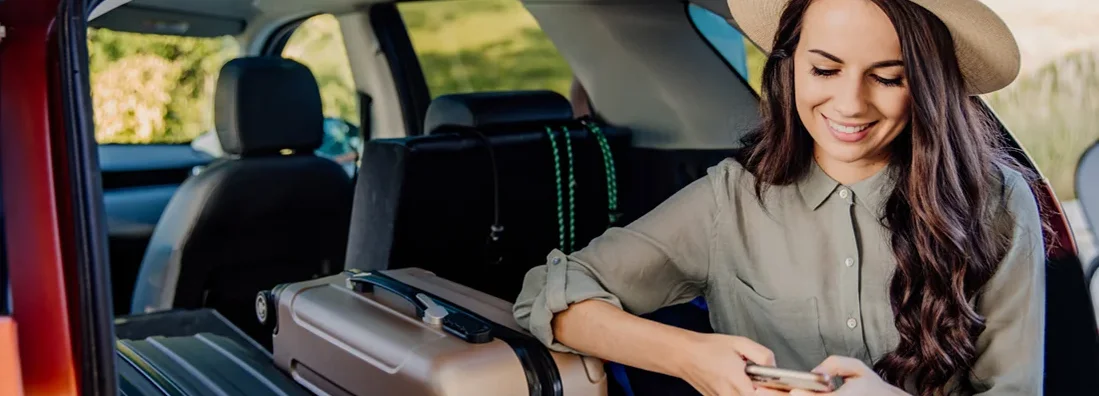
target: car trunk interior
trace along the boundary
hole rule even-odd
[[[758,124],[759,96],[699,32],[682,1],[652,0],[626,2],[611,0],[525,0],[521,1],[566,62],[590,98],[595,121],[606,128],[624,131],[629,141],[613,155],[620,163],[621,225],[638,218],[681,189],[706,174],[707,169],[725,159],[740,145],[740,138]],[[423,71],[401,67],[418,60],[391,58],[412,47],[408,37],[390,36],[372,13],[396,13],[392,2],[365,0],[138,0],[103,2],[88,26],[138,33],[193,35],[201,37],[234,36],[241,45],[241,56],[263,56],[281,29],[316,14],[331,13],[339,19],[358,95],[371,99],[370,124],[362,128],[366,137],[419,140],[394,143],[400,149],[424,142],[425,151],[432,148],[424,117],[431,99],[423,85]],[[254,343],[211,311],[197,310],[174,316],[168,313],[144,315],[131,311],[135,281],[162,212],[180,184],[216,160],[185,145],[165,145],[153,153],[115,145],[101,145],[99,151],[106,207],[114,303],[119,338],[137,340],[156,335],[188,336],[204,331],[226,336],[268,354],[269,339]],[[1077,389],[1079,382],[1099,372],[1099,363],[1071,358],[1082,348],[1094,348],[1096,323],[1070,232],[1065,221],[1054,221],[1061,238],[1051,242],[1047,288],[1047,393],[1059,394]],[[684,303],[658,315],[678,316],[681,326],[710,332],[707,313]],[[525,269],[544,263],[530,262],[499,272],[508,276],[494,281],[520,284]],[[730,20],[725,0],[694,0],[694,4]],[[1048,206],[1047,214],[1056,219],[1064,219],[1052,191],[1035,192]],[[391,262],[349,262],[347,268],[387,268]],[[602,178],[604,170],[600,161],[590,161],[594,165],[576,171]],[[446,233],[419,228],[400,232],[437,236]],[[371,173],[368,164],[378,164],[366,158],[357,180]],[[577,136],[592,136],[579,123],[574,125]],[[483,188],[486,197],[492,187],[487,181],[470,188]],[[363,230],[350,229],[353,245],[359,237]],[[355,199],[355,214],[368,201]],[[468,170],[484,172],[487,165],[468,166]],[[1012,146],[1019,146],[1005,128],[1003,132]],[[455,146],[479,141],[468,136]],[[546,145],[544,167],[552,163]],[[1020,160],[1033,167],[1028,158],[1019,150]],[[489,211],[478,221],[493,222]],[[594,143],[590,157],[599,159]],[[519,179],[518,171],[503,178]],[[527,134],[542,134],[540,126]]]

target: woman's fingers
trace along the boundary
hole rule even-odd
[[[806,390],[802,390],[793,390],[788,394],[791,396],[832,396],[834,393],[819,393],[811,391]]]
[[[852,358],[840,356],[831,356],[814,369],[812,371],[816,373],[843,377],[845,378],[865,376],[873,373],[870,368],[865,365],[862,361]]]
[[[732,343],[737,352],[750,361],[758,365],[771,366],[775,366],[775,360],[773,352],[764,346],[744,337],[733,337]]]
[[[733,386],[739,395],[754,395],[756,391],[754,385],[748,377],[747,374],[742,372],[734,374],[731,377],[733,384]]]

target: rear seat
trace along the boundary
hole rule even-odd
[[[561,210],[566,238],[569,234],[568,154],[563,130],[569,130],[575,175],[575,242],[563,247],[580,249],[609,225],[608,184],[603,154],[595,134],[573,119],[570,103],[558,93],[546,91],[525,91],[450,95],[436,98],[428,108],[425,126],[426,136],[373,140],[366,145],[356,189],[346,266],[363,270],[387,268],[420,267],[451,280],[510,301],[517,297],[525,271],[544,262],[551,249],[561,248],[558,214],[557,176],[551,143],[545,127],[550,127],[556,138],[563,204]],[[617,174],[624,174],[622,153],[629,145],[628,133],[611,128],[602,128],[613,154]],[[494,218],[493,156],[498,172],[500,239],[496,244],[489,241]],[[618,192],[629,186],[618,185]]]

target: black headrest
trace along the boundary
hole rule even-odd
[[[319,89],[314,77],[307,67],[295,61],[279,57],[247,57],[231,60],[221,68],[215,92],[215,120],[216,130],[223,149],[226,153],[244,156],[276,153],[283,149],[312,152],[321,145],[323,137],[323,115]]]
[[[570,102],[564,97],[556,92],[540,90],[541,91],[509,91],[443,95],[433,100],[426,113],[424,129],[427,133],[434,133],[447,126],[483,128],[496,125],[518,123],[552,123],[572,120],[573,116]]]

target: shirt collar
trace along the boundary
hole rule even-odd
[[[796,184],[806,205],[815,211],[840,184],[825,173],[814,160],[810,164],[810,168],[807,174],[802,177]]]
[[[870,177],[848,187],[853,192],[855,202],[862,205],[874,213],[882,213],[885,202],[894,184],[892,167],[887,166]],[[821,206],[841,184],[825,173],[816,162],[812,160],[808,173],[797,182],[797,186],[806,205],[815,210]]]
[[[850,187],[855,197],[855,202],[862,205],[867,209],[881,217],[884,212],[884,206],[892,191],[895,179],[894,168],[890,166],[887,166],[870,177],[852,185]]]

